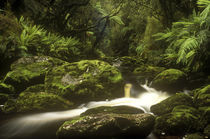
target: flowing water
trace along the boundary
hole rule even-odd
[[[137,92],[139,93],[138,97],[132,98],[130,98],[130,90],[132,86],[131,84],[126,84],[125,87],[125,97],[123,98],[119,98],[112,100],[101,101],[95,102],[90,102],[86,104],[84,104],[75,109],[65,111],[55,112],[49,112],[24,116],[13,119],[3,124],[0,128],[0,138],[3,139],[7,139],[30,138],[55,138],[55,133],[58,128],[64,121],[78,116],[82,113],[86,111],[88,109],[97,107],[102,106],[113,106],[126,105],[138,108],[143,110],[146,112],[150,112],[149,110],[151,106],[165,99],[169,96],[167,93],[161,92],[149,87],[146,85],[142,85],[142,86],[145,90],[145,92]]]

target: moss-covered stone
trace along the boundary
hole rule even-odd
[[[74,138],[109,138],[136,137],[143,138],[147,136],[151,131],[153,127],[154,122],[154,118],[152,115],[148,114],[131,114],[133,115],[125,114],[100,114],[96,115],[86,116],[75,120],[67,121],[58,129],[57,134],[56,134],[59,139]]]
[[[2,82],[0,82],[0,92],[7,94],[13,94],[14,92],[14,87],[11,85],[6,84]]]
[[[112,106],[114,107],[108,106],[100,106],[102,107],[98,107],[89,109],[80,115],[82,115],[82,116],[86,115],[97,114],[102,113],[106,114],[110,113],[121,114],[137,114],[144,113],[144,111],[140,109],[134,107],[128,106]]]
[[[69,108],[73,105],[69,101],[64,99],[59,96],[53,94],[49,94],[44,92],[30,93],[24,92],[19,95],[19,97],[15,100],[8,100],[5,104],[4,109],[4,113],[13,113],[18,112],[16,113],[32,112],[49,111],[60,110],[64,110]]]
[[[210,138],[210,124],[208,124],[205,128],[203,133],[204,133],[205,136],[209,138]]]
[[[2,105],[9,99],[9,95],[8,94],[4,94],[0,93],[0,105]]]
[[[121,71],[126,74],[127,73],[132,73],[136,67],[138,67],[142,65],[143,65],[144,61],[142,59],[134,57],[126,56],[122,57],[119,58],[120,66]]]
[[[143,65],[141,66],[136,68],[133,73],[134,73],[135,76],[137,76],[137,80],[142,83],[142,82],[144,83],[146,79],[149,81],[153,81],[151,80],[155,78],[154,77],[166,69],[163,67],[159,67],[148,65]]]
[[[193,132],[201,129],[202,128],[199,122],[200,117],[199,112],[198,110],[192,107],[181,105],[176,107],[175,107],[172,112],[164,115],[160,116],[157,117],[155,123],[154,132],[159,135],[163,134],[164,133],[166,135],[183,135],[188,132]]]
[[[201,107],[210,106],[210,85],[208,85],[199,90],[195,91],[194,97],[194,101],[196,105],[196,106]]]
[[[153,87],[160,90],[171,92],[175,92],[183,90],[186,85],[186,74],[183,72],[179,70],[175,69],[170,69],[166,70],[162,72],[155,77],[153,81],[152,87]]]
[[[189,96],[183,93],[178,93],[166,99],[159,103],[152,106],[151,106],[150,110],[152,110],[150,111],[157,115],[161,115],[169,113],[173,110],[173,108],[179,105],[193,106],[193,99]]]
[[[46,91],[51,93],[55,93],[68,99],[76,103],[83,103],[92,100],[103,100],[107,98],[112,98],[116,97],[123,96],[123,79],[121,74],[119,70],[105,62],[97,60],[83,60],[83,61],[67,64],[54,68],[47,73],[45,80],[45,87]]]
[[[32,93],[41,92],[45,92],[45,85],[43,84],[38,84],[36,85],[28,87],[26,90],[22,91],[24,92]]]
[[[45,73],[54,66],[61,65],[66,62],[63,61],[58,59],[45,56],[34,56],[32,57],[27,57],[21,58],[12,64],[11,67],[12,71],[8,72],[5,78],[4,79],[4,83],[12,85],[15,87],[15,91],[18,93],[22,92],[24,90],[28,87],[32,85],[37,84],[44,83]]]

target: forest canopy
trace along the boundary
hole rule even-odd
[[[209,43],[209,0],[129,0],[74,0],[48,0],[44,1],[34,0],[2,0],[1,4],[0,27],[1,35],[0,39],[3,40],[1,44],[1,63],[7,59],[11,62],[23,55],[49,55],[57,57],[63,57],[60,59],[77,61],[78,58],[83,59],[87,57],[88,59],[107,56],[136,56],[156,64],[165,64],[169,66],[178,67],[183,66],[187,68],[191,71],[206,70],[209,68],[207,62],[209,59],[209,48],[207,47]]]

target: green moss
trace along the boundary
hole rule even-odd
[[[30,92],[34,93],[39,92],[45,92],[44,84],[38,84],[36,85],[28,87],[25,91],[24,89],[24,92]]]
[[[24,92],[20,94],[16,101],[11,104],[9,103],[12,101],[8,102],[7,101],[7,105],[5,108],[4,112],[8,113],[15,112],[21,113],[24,112],[31,112],[44,111],[61,110],[67,109],[71,107],[73,105],[70,102],[58,96],[53,94],[49,94],[42,92],[32,93]]]
[[[135,114],[131,115],[127,114],[95,114],[97,115],[85,116],[81,117],[77,119],[68,121],[63,124],[59,129],[56,134],[58,138],[107,138],[116,137],[116,135],[119,139],[122,135],[126,135],[130,137],[132,136],[136,136],[144,138],[145,137],[151,132],[153,124],[154,124],[154,118],[152,115],[148,114]]]
[[[52,68],[52,67],[63,64],[64,63],[62,60],[58,60],[58,59],[45,56],[35,56],[31,57],[28,57],[22,58],[13,63],[11,66],[12,71],[9,72],[4,79],[4,82],[8,84],[12,85],[15,87],[15,91],[18,93],[22,92],[24,90],[28,87],[35,84],[39,84],[44,83],[44,79],[46,72]]]
[[[177,116],[180,115],[184,114],[186,117],[187,118],[192,118],[198,120],[199,120],[200,116],[200,114],[198,110],[192,107],[187,106],[183,105],[181,105],[174,107],[174,109],[172,111],[173,114],[174,112]]]
[[[79,117],[71,120],[69,121],[64,122],[63,126],[65,126],[71,124],[75,124],[75,123],[84,119],[85,119],[85,116],[81,117]]]
[[[179,106],[175,107],[171,113],[165,114],[156,118],[155,126],[154,128],[154,132],[159,135],[160,135],[163,133],[165,133],[167,135],[174,135],[178,136],[179,135],[183,135],[187,132],[192,132],[197,131],[202,129],[201,125],[199,121],[200,115],[199,116],[199,111],[192,107],[181,105],[183,106]]]
[[[166,70],[162,72],[155,77],[155,82],[154,80],[155,84],[157,82],[161,82],[165,80],[167,80],[164,82],[174,83],[175,82],[181,77],[185,76],[185,75],[182,71],[175,69],[169,69],[167,70]]]
[[[152,81],[156,75],[165,70],[165,68],[163,67],[159,67],[148,65],[143,65],[141,66],[136,68],[133,73],[137,76],[138,81],[142,82],[143,83],[145,82],[145,78],[146,79],[150,81]]]
[[[152,106],[151,106],[150,110],[152,110],[150,111],[157,115],[161,115],[172,112],[173,108],[180,105],[193,106],[193,99],[189,96],[183,93],[178,93],[166,99],[159,103]]]
[[[186,74],[183,72],[179,70],[175,69],[170,69],[163,71],[155,77],[153,81],[153,85],[152,86],[158,89],[165,90],[163,91],[176,92],[182,90],[186,85]]]
[[[141,59],[136,57],[124,56],[125,57],[120,57],[118,62],[120,65],[121,71],[126,74],[128,73],[132,73],[134,70],[136,68],[142,65],[143,65],[144,61]]]
[[[16,91],[14,91],[14,87],[11,85],[6,84],[2,82],[0,82],[0,92],[8,94],[12,94]]]
[[[118,82],[123,80],[121,73],[117,72],[119,73],[114,73],[114,76],[111,76],[107,78],[112,82],[110,83],[118,83]]]
[[[90,100],[97,100],[100,98],[102,99],[107,98],[114,97],[120,90],[122,94],[123,85],[123,81],[122,76],[119,70],[105,62],[97,60],[81,60],[83,61],[76,62],[69,64],[65,64],[47,72],[47,75],[45,79],[45,87],[47,91],[51,93],[55,93],[77,103],[83,102],[83,103]]]

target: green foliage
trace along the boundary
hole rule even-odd
[[[22,31],[19,33],[15,32],[11,29],[4,33],[6,37],[0,35],[0,39],[2,42],[0,46],[1,53],[6,53],[5,57],[7,56],[12,57],[16,56],[19,57],[31,55],[47,55],[52,56],[68,61],[73,59],[80,54],[79,49],[79,42],[77,39],[70,37],[62,37],[56,34],[47,32],[45,29],[40,26],[36,25],[34,25],[27,19],[26,21],[22,16],[17,23],[20,27],[21,25]],[[9,46],[7,45],[12,43],[10,42],[13,42],[13,46]]]
[[[175,62],[170,60],[176,60],[176,63],[179,64],[185,65],[191,69],[195,71],[196,71],[202,68],[209,57],[208,51],[208,47],[207,46],[209,42],[210,30],[209,32],[210,22],[210,1],[208,0],[199,0],[198,2],[199,6],[205,6],[205,8],[201,13],[197,13],[197,14],[194,12],[191,18],[181,21],[178,22],[174,22],[171,29],[167,29],[165,33],[160,33],[156,34],[157,40],[165,40],[169,45],[167,49],[166,50],[165,58],[171,62]]]
[[[7,61],[8,59],[7,63],[8,61],[9,63],[9,59],[13,59],[13,58],[18,56],[20,55],[22,50],[18,47],[17,43],[16,38],[15,36],[20,34],[22,30],[22,29],[15,17],[10,13],[4,11],[4,12],[0,14],[0,63],[4,63],[6,59]]]

